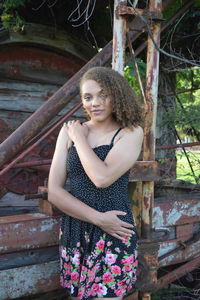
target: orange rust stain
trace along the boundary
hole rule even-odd
[[[149,209],[149,205],[150,199],[148,197],[144,197],[144,203],[145,209]]]

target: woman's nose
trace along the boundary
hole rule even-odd
[[[95,97],[97,96],[93,97],[92,101],[92,105],[94,105],[95,106],[100,104],[100,100],[99,97]]]

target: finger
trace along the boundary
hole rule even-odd
[[[127,228],[132,228],[135,226],[131,224],[123,221],[122,220],[120,225]]]
[[[121,236],[116,233],[115,234],[111,234],[112,236],[118,239],[123,240],[124,240],[124,237]]]
[[[115,210],[111,211],[117,215],[126,215],[128,213],[121,211]]]
[[[120,231],[121,230],[117,231],[117,234],[124,237],[126,236],[130,237],[134,234],[133,233],[132,231],[124,231],[126,230]]]

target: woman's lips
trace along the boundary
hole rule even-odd
[[[94,114],[98,114],[102,113],[102,110],[93,110],[92,113]]]

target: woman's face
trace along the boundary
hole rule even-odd
[[[110,97],[108,94],[96,81],[92,80],[87,80],[82,84],[81,89],[81,95],[83,106],[87,113],[91,119],[92,120],[100,122],[104,121],[108,119],[112,119],[112,102]]]

